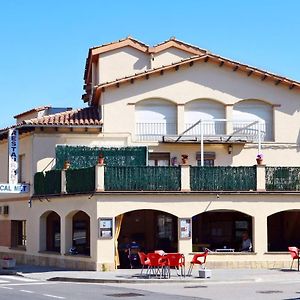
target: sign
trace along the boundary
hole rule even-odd
[[[0,193],[29,193],[30,188],[29,184],[20,184],[0,183]]]
[[[18,184],[18,141],[19,139],[18,134],[18,130],[16,129],[9,129],[8,134],[8,176],[9,176],[8,180],[9,184],[14,184],[14,185]]]
[[[182,239],[190,239],[191,237],[192,232],[191,229],[191,221],[193,221],[189,218],[180,218],[179,221],[179,238]]]
[[[99,223],[99,238],[105,239],[109,239],[113,237],[113,218],[100,218],[98,219]]]

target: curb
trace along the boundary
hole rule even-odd
[[[131,279],[107,279],[101,278],[97,279],[93,278],[80,278],[60,277],[55,277],[47,279],[47,281],[70,282],[95,283],[137,283],[135,284],[144,283],[162,283],[160,284],[167,283],[195,283],[195,280],[183,279]],[[203,283],[203,279],[202,281],[201,278],[197,278],[200,279]]]

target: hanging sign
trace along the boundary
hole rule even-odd
[[[14,184],[14,185],[18,184],[18,134],[18,130],[16,129],[9,129],[8,134],[8,176],[9,176],[8,180],[9,184]]]
[[[30,187],[29,189],[29,184],[14,184],[4,183],[0,183],[0,193],[29,193]]]

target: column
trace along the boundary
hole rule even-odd
[[[266,165],[258,165],[256,166],[257,172],[257,176],[256,181],[257,179],[256,186],[256,190],[259,191],[265,191],[266,189],[265,171],[265,166]]]
[[[97,164],[95,168],[95,173],[96,171],[95,178],[95,188],[97,192],[99,192],[104,191],[104,170],[105,166],[102,162],[102,164]]]
[[[227,121],[226,122],[226,133],[227,135],[232,133],[233,131],[233,124],[232,120],[233,116],[233,104],[229,104],[225,106],[225,117]]]
[[[182,133],[185,129],[184,118],[184,104],[177,104],[177,133],[178,135]]]
[[[190,166],[188,165],[181,165],[181,191],[186,192],[190,191]]]
[[[258,211],[257,216],[256,214],[253,218],[253,236],[252,238],[254,251],[259,255],[263,255],[267,250],[267,244],[268,240],[267,233],[267,216]]]

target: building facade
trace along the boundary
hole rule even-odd
[[[0,195],[1,209],[0,220],[0,251],[2,255],[11,255],[23,262],[71,267],[80,269],[107,270],[118,266],[127,267],[122,248],[129,241],[137,241],[145,252],[160,249],[170,252],[183,252],[186,257],[205,248],[212,250],[207,262],[213,267],[282,267],[291,262],[286,247],[298,245],[300,238],[297,229],[300,225],[300,157],[299,152],[300,102],[298,82],[213,54],[206,50],[179,41],[174,38],[152,47],[130,37],[123,40],[89,49],[84,76],[84,94],[82,98],[86,105],[83,109],[40,107],[15,116],[17,125],[0,130],[0,159],[1,163],[0,182],[8,183],[8,129],[17,129],[19,134],[18,181],[30,184],[30,192],[17,194],[4,191]],[[247,230],[253,242],[253,251],[241,252],[241,236]],[[92,154],[104,156],[104,162],[96,157],[90,165],[84,164]],[[138,161],[133,148],[145,159]],[[62,166],[62,157],[67,157],[66,164]],[[65,156],[59,154],[58,148],[63,149]],[[112,161],[112,156],[125,158]],[[255,159],[263,157],[262,162]]]

